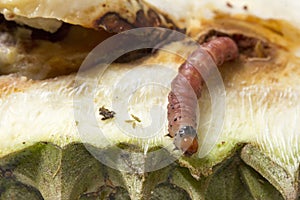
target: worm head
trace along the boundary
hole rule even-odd
[[[180,129],[175,135],[174,142],[176,149],[181,149],[179,150],[183,151],[186,156],[190,156],[198,151],[198,142],[197,133],[195,129],[191,126],[185,126],[181,128]]]

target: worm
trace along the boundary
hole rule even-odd
[[[217,37],[203,44],[190,54],[187,59],[179,68],[177,76],[171,81],[171,90],[168,96],[168,104],[167,108],[168,112],[168,136],[175,139],[174,140],[175,149],[180,150],[187,156],[190,156],[197,152],[198,148],[198,138],[196,129],[197,125],[196,119],[198,98],[199,100],[204,85],[204,81],[200,73],[200,67],[202,72],[204,71],[207,76],[215,65],[219,66],[223,64],[224,62],[236,59],[238,56],[238,48],[235,42],[230,37]],[[212,58],[214,63],[210,62]],[[210,55],[209,59],[206,55]]]

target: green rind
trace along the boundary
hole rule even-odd
[[[43,198],[39,191],[34,188],[27,185],[25,185],[17,181],[15,181],[11,179],[1,179],[0,182],[0,191],[1,197],[0,195],[0,200],[10,200],[14,199],[19,200],[43,200]]]
[[[205,195],[207,200],[233,200],[238,199],[249,200],[253,200],[252,196],[251,195],[247,189],[245,189],[245,186],[242,181],[240,177],[239,170],[240,165],[242,164],[237,156],[232,157],[234,158],[229,159],[224,163],[222,167],[217,170],[211,179]]]
[[[225,160],[233,155],[238,151],[245,145],[241,143],[231,142],[225,142],[223,141],[216,145],[216,147],[212,149],[212,150],[209,155],[203,158],[199,158],[196,154],[191,157],[180,157],[178,161],[180,165],[180,166],[188,168],[193,176],[197,179],[202,175],[207,176],[209,176],[212,172],[212,168]]]
[[[142,173],[119,171],[103,164],[93,157],[83,144],[76,143],[72,143],[62,148],[49,143],[38,143],[21,151],[13,153],[0,159],[0,167],[1,171],[0,182],[0,199],[9,199],[10,196],[21,196],[28,199],[59,199],[70,200],[79,199],[83,200],[90,199],[173,199],[171,200],[188,199],[206,200],[213,199],[231,200],[240,199],[246,200],[261,199],[288,199],[285,192],[282,197],[278,190],[282,193],[275,184],[290,183],[285,179],[280,181],[281,176],[272,176],[268,175],[273,169],[266,168],[265,171],[261,171],[254,163],[260,163],[260,159],[269,159],[260,150],[249,145],[242,148],[238,148],[235,152],[217,165],[212,167],[210,175],[206,176],[201,175],[197,180],[191,173],[189,168],[180,166],[180,162],[175,162],[161,169]],[[111,147],[100,151],[107,154],[112,153],[116,153],[116,147]],[[145,163],[156,160],[158,163],[161,158],[157,157],[148,158],[145,155],[144,159]],[[123,145],[123,146],[128,153],[136,149],[131,146]],[[134,162],[134,159],[142,159],[135,156],[127,157],[130,162]],[[277,172],[284,173],[278,166],[276,167]],[[287,191],[291,185],[285,185]]]
[[[298,193],[297,189],[298,185],[292,177],[292,175],[290,174],[283,168],[274,162],[268,157],[264,154],[256,147],[252,145],[248,144],[242,149],[241,153],[241,157],[244,161],[244,162],[250,166],[258,172],[265,178],[284,196],[286,200],[292,200],[296,199],[298,195],[297,193]]]
[[[283,200],[283,198],[281,195],[272,185],[259,175],[259,174],[249,167],[244,165],[241,165],[239,169],[243,181],[247,187],[253,198],[257,200]]]

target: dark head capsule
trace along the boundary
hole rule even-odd
[[[186,156],[190,156],[195,153],[197,152],[198,146],[198,142],[197,133],[195,129],[191,126],[185,126],[181,128],[180,128],[178,132],[175,134],[174,143],[175,147],[183,151]]]

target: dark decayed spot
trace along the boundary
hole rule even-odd
[[[107,13],[102,17],[94,22],[94,27],[99,30],[103,26],[105,30],[112,33],[117,33],[135,28],[135,27],[126,20],[119,15],[119,14],[111,12]]]
[[[95,29],[99,29],[103,28],[109,32],[116,33],[117,33],[135,28],[144,27],[160,27],[169,28],[182,32],[186,32],[184,31],[186,30],[177,28],[173,21],[166,16],[163,15],[159,16],[154,10],[150,9],[146,13],[142,10],[137,11],[135,20],[132,24],[127,20],[123,18],[117,13],[113,12],[109,12],[95,20],[93,24],[93,25]],[[165,18],[164,19],[167,25],[162,24],[162,22],[161,18]]]
[[[36,40],[47,40],[53,42],[55,42],[63,40],[67,35],[69,31],[70,25],[65,23],[62,24],[62,25],[56,32],[52,33],[48,32],[44,30],[31,27],[26,25],[22,25],[18,24],[14,21],[10,21],[6,20],[4,16],[1,13],[0,15],[0,30],[1,34],[5,33],[7,34],[11,34],[13,37],[15,30],[16,32],[17,28],[23,28],[27,29],[31,31],[31,39]]]
[[[226,2],[226,6],[230,8],[233,8],[233,6],[230,2]]]
[[[151,55],[152,49],[146,48],[144,49],[140,49],[128,52],[129,53],[126,53],[118,58],[113,62],[117,63],[126,63],[142,58],[146,56]]]
[[[45,31],[41,29],[31,29],[33,30],[31,36],[32,39],[35,40],[47,40],[53,42],[55,42],[63,40],[68,34],[70,28],[70,24],[63,23],[62,25],[56,32],[52,33]]]
[[[150,9],[146,11],[142,10],[137,11],[135,21],[131,23],[126,19],[121,16],[117,13],[113,12],[109,12],[94,21],[93,26],[96,30],[104,29],[108,32],[113,33],[118,33],[132,29],[142,27],[160,27],[172,29],[176,30],[183,33],[185,32],[185,29],[179,29],[168,17],[163,15],[158,15],[154,10]],[[162,46],[173,41],[178,39],[169,35],[169,32],[164,33],[161,31],[152,32],[154,31],[149,31],[144,37],[138,38],[136,42],[143,44],[147,43],[150,46],[155,46],[154,49],[140,49],[130,52],[126,53],[117,59],[116,58],[115,62],[120,63],[124,63],[139,59],[145,56],[150,55],[157,49]],[[129,44],[116,44],[118,45],[122,45],[127,48]],[[166,23],[164,25],[162,22],[162,17]],[[122,50],[122,47],[118,48]]]

